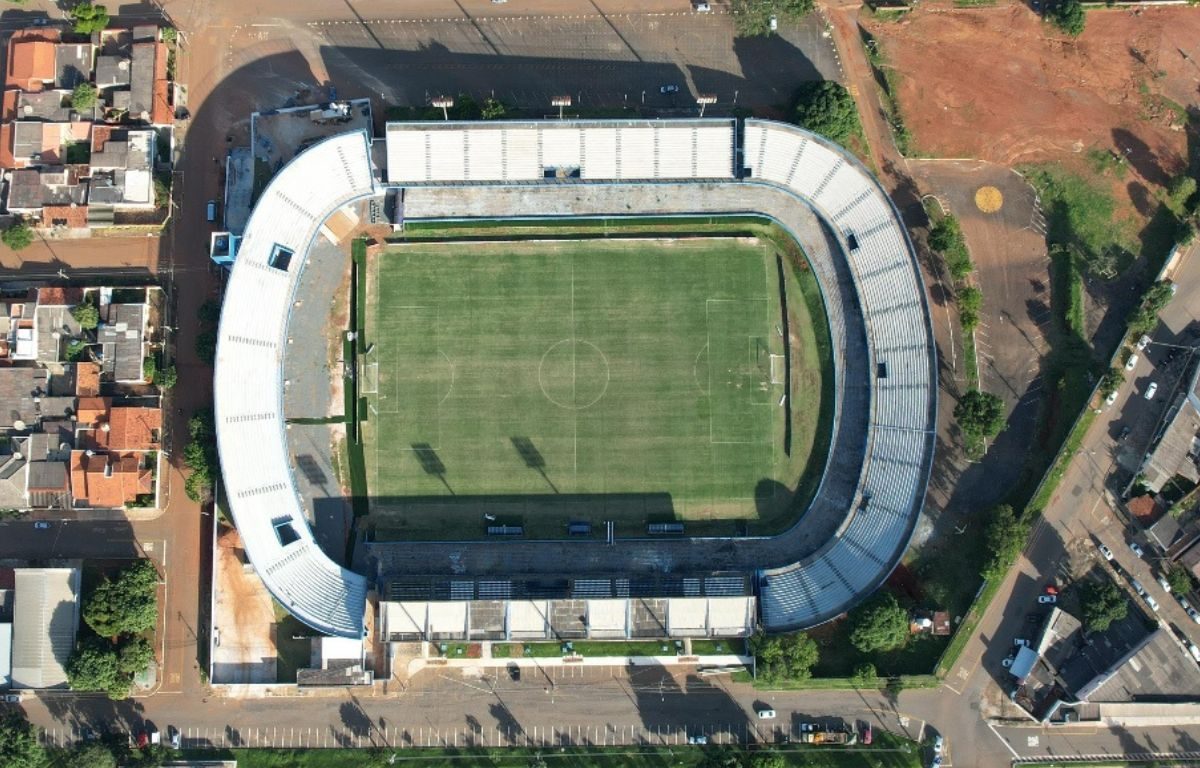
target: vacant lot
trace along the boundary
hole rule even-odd
[[[899,101],[920,152],[942,157],[973,157],[1011,165],[1085,155],[1087,149],[1114,150],[1127,156],[1136,173],[1151,183],[1161,183],[1179,168],[1185,148],[1180,102],[1194,103],[1200,72],[1194,57],[1200,56],[1200,18],[1188,9],[1119,10],[1088,12],[1086,32],[1078,39],[1066,38],[1021,4],[1006,8],[948,13],[932,8],[914,11],[906,21],[868,25],[881,41],[888,62],[900,73]]]
[[[482,514],[494,515],[496,522],[525,525],[530,535],[560,536],[569,519],[591,520],[598,532],[604,519],[639,526],[648,521],[754,518],[781,513],[807,460],[820,407],[820,388],[796,394],[797,444],[785,454],[784,366],[779,276],[773,249],[754,239],[412,245],[393,249],[370,263],[367,346],[361,387],[369,400],[366,423],[368,483],[376,525],[404,537],[474,537],[483,533]],[[811,321],[802,301],[788,306],[801,338],[812,338]]]

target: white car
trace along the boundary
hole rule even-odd
[[[693,7],[695,12],[702,13],[707,13],[711,12],[711,5],[707,2],[694,2]]]
[[[1002,667],[1006,669],[1010,668],[1014,662],[1014,658],[1010,656],[1002,660]]]
[[[1125,371],[1133,371],[1137,364],[1139,360],[1139,356],[1136,354],[1131,354],[1125,365]]]
[[[1186,646],[1189,653],[1197,662],[1200,662],[1200,649],[1193,642],[1188,642]]]
[[[1119,390],[1113,390],[1105,399],[1105,404],[1109,406],[1113,405],[1117,399],[1119,394]]]
[[[776,718],[776,711],[772,709],[763,709],[756,712],[758,719],[763,720],[771,720]]]
[[[1132,541],[1128,544],[1131,551],[1140,558],[1144,557],[1144,551],[1136,541]]]
[[[1112,551],[1104,544],[1099,544],[1098,548],[1100,552],[1106,561],[1111,561],[1114,559],[1114,555]]]
[[[1169,594],[1172,592],[1171,586],[1164,576],[1157,577],[1157,581],[1164,591]]]
[[[1196,609],[1188,607],[1187,612],[1189,616],[1195,623],[1200,624],[1200,612],[1197,612]]]
[[[940,755],[943,751],[944,745],[944,741],[943,736],[939,735],[935,737],[933,743],[932,748],[935,755]]]
[[[1150,342],[1150,338],[1146,335],[1142,335],[1137,342],[1136,347],[1138,351],[1143,351]]]
[[[1145,392],[1144,397],[1147,400],[1153,400],[1157,392],[1158,388],[1157,382],[1151,382]]]

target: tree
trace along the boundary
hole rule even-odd
[[[97,306],[89,300],[71,307],[70,313],[79,324],[82,329],[87,330],[95,329],[98,325],[99,321],[99,314]]]
[[[1191,592],[1194,587],[1194,583],[1190,573],[1185,567],[1176,563],[1170,569],[1167,573],[1166,578],[1171,587],[1172,591],[1176,594],[1182,596]]]
[[[731,0],[730,9],[734,19],[736,37],[746,37],[765,36],[772,33],[771,18],[790,20],[794,21],[802,18],[814,8],[813,0]]]
[[[1192,197],[1197,193],[1197,181],[1195,177],[1187,173],[1183,173],[1172,178],[1167,187],[1167,197],[1166,204],[1176,215],[1182,217],[1190,215],[1193,211]]]
[[[484,120],[493,120],[503,118],[507,112],[506,106],[500,101],[494,98],[489,98],[485,100],[481,110],[481,115]]]
[[[894,595],[884,592],[852,611],[850,618],[851,626],[850,643],[862,653],[891,650],[903,646],[909,637],[909,619],[907,611],[900,605]]]
[[[177,369],[173,366],[168,366],[167,368],[155,371],[152,380],[155,385],[161,390],[168,390],[174,387],[177,382]]]
[[[117,651],[117,661],[118,671],[123,675],[128,675],[131,680],[138,675],[146,671],[150,664],[154,662],[155,658],[153,647],[145,637],[135,637],[122,642]]]
[[[84,112],[90,110],[95,106],[97,99],[97,91],[94,85],[88,82],[83,82],[76,86],[73,91],[71,97],[71,105],[74,110],[78,112]]]
[[[1124,379],[1122,369],[1115,367],[1110,367],[1102,376],[1098,386],[1100,396],[1105,399],[1120,387]]]
[[[979,320],[979,313],[982,302],[982,291],[975,286],[967,285],[959,289],[956,296],[960,314],[960,321],[965,333],[969,333],[977,327]]]
[[[112,637],[122,634],[135,634],[154,628],[157,618],[157,593],[158,573],[152,561],[142,559],[124,570],[114,579],[105,579],[95,586],[84,602],[82,614],[88,625],[101,637]]]
[[[1082,610],[1085,627],[1090,631],[1104,632],[1114,622],[1125,618],[1128,611],[1128,602],[1123,591],[1110,580],[1088,583],[1084,588],[1082,595]]]
[[[125,678],[120,672],[117,654],[110,643],[98,638],[81,643],[69,659],[66,669],[68,680],[72,689],[78,691],[104,691],[114,700],[127,699],[131,685],[131,680]]]
[[[760,633],[751,638],[751,650],[757,659],[759,676],[767,680],[801,680],[808,679],[819,658],[819,651],[814,639],[803,633],[767,636]]]
[[[754,754],[749,764],[750,768],[786,768],[788,763],[785,757],[773,751],[760,752]]]
[[[993,437],[1001,431],[1005,422],[1004,404],[1000,398],[993,394],[970,389],[960,399],[954,410],[954,416],[963,432],[969,436],[979,438]]]
[[[1150,332],[1158,322],[1158,314],[1169,302],[1173,296],[1172,283],[1168,281],[1160,281],[1151,286],[1144,295],[1142,301],[1130,316],[1129,323],[1130,334],[1136,337]]]
[[[202,325],[216,325],[220,322],[221,305],[218,301],[211,299],[205,301],[197,311],[197,317]]]
[[[956,282],[964,280],[971,272],[973,268],[959,221],[953,215],[944,215],[930,229],[927,241],[930,248],[940,254],[952,279]]]
[[[46,752],[40,743],[36,729],[19,713],[10,709],[0,717],[0,764],[8,768],[48,768],[50,761]]]
[[[867,688],[876,687],[876,683],[878,676],[876,668],[872,663],[862,663],[855,666],[851,680],[857,688]]]
[[[1085,17],[1084,10],[1079,0],[1061,0],[1049,9],[1048,16],[1051,22],[1060,29],[1073,37],[1077,37],[1083,32],[1085,24]]]
[[[33,231],[29,225],[22,221],[18,221],[0,233],[0,240],[9,248],[14,251],[19,251],[27,247],[32,243],[34,236]]]
[[[96,741],[79,744],[66,758],[68,768],[117,768],[118,764],[117,758],[106,744]]]
[[[993,510],[985,533],[986,551],[990,554],[980,573],[985,580],[1002,579],[1024,547],[1028,536],[1029,526],[1025,520],[1017,516],[1012,507],[1008,505],[1000,505]]]
[[[197,334],[195,341],[195,351],[198,358],[205,364],[210,365],[214,364],[217,344],[217,335],[215,330],[207,329]]]
[[[74,21],[74,31],[79,34],[90,35],[95,32],[101,31],[107,27],[109,20],[106,6],[83,1],[71,9],[71,15]]]
[[[157,362],[154,356],[148,356],[143,358],[143,380],[152,382],[157,372]]]
[[[194,501],[204,503],[210,500],[214,478],[219,474],[219,461],[216,448],[214,415],[212,409],[206,408],[196,411],[189,420],[188,426],[190,441],[184,450],[184,463],[191,471],[185,482],[185,494]]]
[[[76,362],[85,359],[88,345],[86,341],[80,340],[72,340],[68,342],[65,355],[67,362]]]
[[[832,81],[823,81],[802,85],[797,93],[796,106],[794,112],[795,122],[800,126],[828,138],[833,141],[844,144],[860,130],[858,113],[854,100],[847,90],[839,83]]]

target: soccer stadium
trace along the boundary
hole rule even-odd
[[[215,374],[218,439],[227,501],[254,567],[273,596],[298,619],[330,636],[361,637],[367,610],[377,610],[376,630],[387,640],[469,640],[735,636],[813,626],[841,615],[880,585],[904,553],[920,513],[933,458],[937,397],[935,348],[920,270],[902,220],[874,177],[842,148],[794,126],[761,120],[683,119],[391,123],[380,140],[354,130],[315,142],[285,165],[266,186],[245,227],[226,289]],[[373,246],[355,258],[343,364],[349,437],[362,457],[366,505],[349,565],[339,564],[317,545],[284,414],[291,382],[283,371],[299,313],[325,311],[297,300],[313,250],[346,229],[342,210],[364,204],[383,211],[404,241]]]

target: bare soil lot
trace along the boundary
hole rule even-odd
[[[1067,38],[1022,5],[973,11],[921,8],[900,22],[863,22],[880,41],[888,64],[900,72],[899,101],[919,151],[933,156],[978,158],[1008,165],[1086,157],[1086,150],[1113,150],[1127,154],[1134,171],[1150,184],[1161,184],[1182,168],[1186,142],[1178,106],[1194,103],[1200,81],[1200,16],[1188,9],[1109,10],[1088,12],[1086,30],[1079,39]]]

